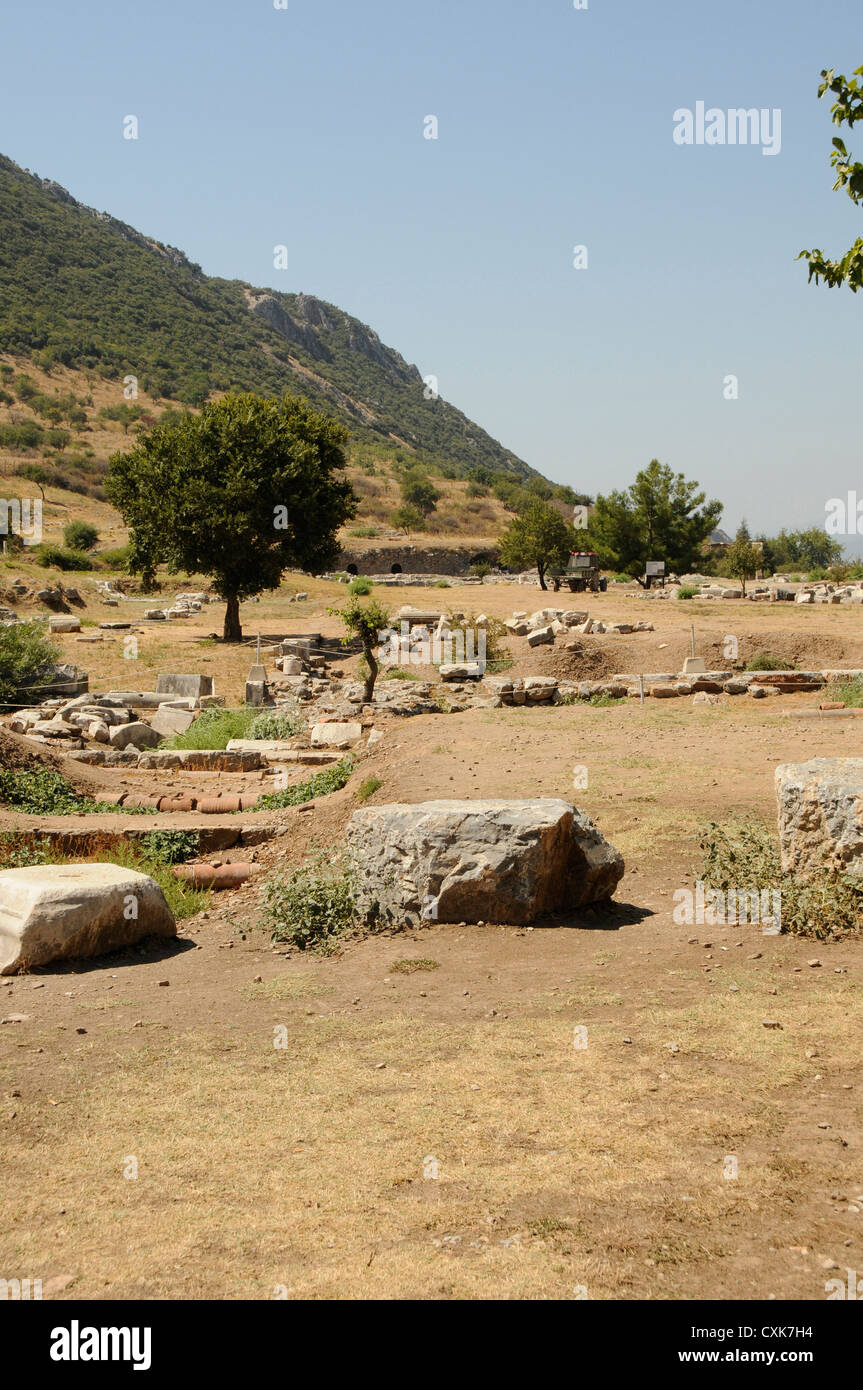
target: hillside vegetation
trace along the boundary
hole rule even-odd
[[[535,471],[442,399],[429,399],[418,369],[381,342],[374,330],[332,305],[306,294],[283,293],[205,275],[183,252],[150,239],[120,221],[78,203],[63,187],[19,168],[13,161],[0,155],[0,352],[49,368],[58,364],[116,384],[115,404],[122,404],[122,378],[134,374],[147,401],[200,405],[210,394],[234,388],[279,395],[290,389],[349,425],[354,443],[393,458],[399,453],[460,478],[479,467],[526,481]]]

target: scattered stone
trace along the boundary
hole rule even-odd
[[[133,744],[137,749],[154,748],[161,742],[161,736],[153,727],[141,721],[133,721],[128,723],[113,725],[109,731],[109,739],[113,748],[124,749]]]

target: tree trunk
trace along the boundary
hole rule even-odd
[[[547,590],[547,586],[545,580],[545,576],[544,567],[538,566],[539,585],[542,590]]]
[[[242,642],[242,630],[240,622],[239,605],[239,598],[235,595],[226,595],[226,608],[223,631],[223,641],[228,642]]]
[[[373,703],[373,697],[374,687],[378,673],[378,665],[372,646],[366,646],[364,649],[364,655],[368,668],[369,673],[365,680],[364,687],[364,703]]]

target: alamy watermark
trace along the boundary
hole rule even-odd
[[[679,108],[673,114],[674,125],[673,138],[677,145],[762,145],[762,155],[769,156],[778,155],[781,151],[781,108],[753,108],[739,108],[724,110],[717,108],[706,108],[704,101],[696,101],[695,109]]]
[[[726,891],[707,887],[703,881],[697,880],[694,891],[687,888],[676,889],[673,895],[675,906],[671,918],[678,925],[707,925],[714,926],[746,924],[760,924],[765,935],[779,934],[781,930],[781,889],[748,889],[731,888]]]
[[[399,632],[389,629],[379,633],[383,657],[397,664],[406,662],[417,665],[430,665],[475,663],[484,670],[486,665],[487,636],[484,628],[454,628],[432,633],[425,629],[418,634],[407,621],[402,620]]]
[[[856,490],[849,490],[845,498],[831,498],[825,502],[825,530],[828,535],[863,535],[863,495],[859,499]]]
[[[17,536],[25,546],[33,546],[42,542],[43,507],[41,499],[13,499],[0,499],[0,538],[11,534]]]

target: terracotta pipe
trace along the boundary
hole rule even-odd
[[[159,812],[180,813],[187,813],[195,810],[196,799],[192,797],[175,796],[169,797],[165,796],[160,799],[158,806]]]
[[[246,882],[251,875],[252,865],[244,861],[216,866],[205,864],[186,864],[174,866],[173,872],[176,877],[191,884],[196,888],[211,888],[218,890],[237,887]]]
[[[204,798],[197,801],[197,812],[207,814],[219,814],[235,812],[241,809],[239,796],[233,795],[225,795],[213,798]]]

